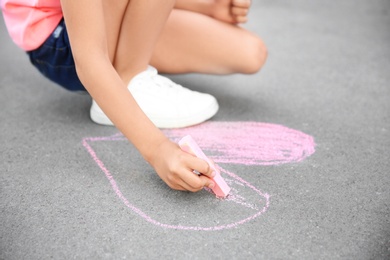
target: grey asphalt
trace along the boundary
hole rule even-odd
[[[173,191],[166,187],[143,161],[132,146],[119,138],[116,128],[95,125],[89,118],[90,96],[66,92],[45,79],[30,65],[26,55],[10,41],[1,18],[0,27],[0,105],[0,259],[390,259],[390,4],[389,0],[291,1],[271,1],[254,1],[247,27],[261,36],[269,48],[269,61],[259,74],[247,76],[176,75],[171,78],[188,87],[213,94],[220,102],[220,110],[211,122],[255,122],[279,125],[302,132],[314,138],[315,152],[301,161],[275,165],[256,165],[224,164],[220,166],[251,184],[251,188],[237,181],[232,183],[245,194],[247,208],[215,198],[205,191],[195,194]],[[90,139],[83,143],[85,137],[107,137],[111,140]],[[249,220],[250,211],[263,213]],[[88,144],[96,154],[95,161],[87,149]],[[104,163],[106,171],[97,165],[99,161]],[[259,200],[260,191],[264,196]]]

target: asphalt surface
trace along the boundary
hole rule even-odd
[[[383,0],[359,0],[319,1],[298,0],[294,1],[254,1],[247,26],[263,38],[269,49],[269,59],[263,70],[255,75],[212,76],[191,74],[170,77],[184,86],[213,94],[220,102],[220,111],[210,122],[190,129],[165,131],[167,135],[176,140],[187,133],[193,135],[207,154],[222,167],[222,175],[232,188],[232,195],[225,200],[218,199],[205,190],[195,194],[170,190],[115,128],[95,125],[89,118],[90,96],[68,93],[42,77],[30,64],[26,55],[11,42],[1,19],[0,26],[0,105],[0,259],[390,259],[390,2]]]

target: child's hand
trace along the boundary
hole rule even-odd
[[[224,22],[235,24],[239,23],[243,23],[247,22],[247,16],[251,4],[251,0],[213,0],[213,9],[211,15],[213,17]]]
[[[195,192],[200,190],[205,187],[213,188],[214,182],[210,179],[214,174],[206,161],[203,160],[189,154],[181,150],[179,146],[167,139],[157,147],[152,157],[149,161],[163,181],[171,188],[177,190],[185,190]],[[197,175],[192,171],[195,170],[202,174],[201,175]]]

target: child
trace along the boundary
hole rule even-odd
[[[262,42],[258,37],[235,24],[246,22],[251,0],[112,0],[0,0],[6,25],[14,42],[27,51],[31,61],[44,75],[61,86],[73,91],[87,91],[92,96],[91,117],[96,123],[116,126],[139,151],[147,162],[151,164],[164,182],[173,189],[196,192],[205,187],[212,188],[213,184],[209,178],[213,174],[206,162],[185,153],[174,143],[164,136],[159,128],[182,127],[200,123],[212,117],[218,111],[218,104],[215,98],[210,95],[188,90],[160,75],[151,65],[164,73],[186,73],[190,72],[219,74],[238,73],[256,73],[266,60],[266,51]],[[193,174],[193,170],[201,172],[200,176]]]

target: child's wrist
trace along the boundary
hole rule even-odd
[[[162,156],[161,155],[162,148],[167,142],[171,142],[168,138],[164,137],[153,141],[151,142],[146,146],[144,148],[142,151],[140,151],[143,157],[149,164],[153,165],[157,158]]]

